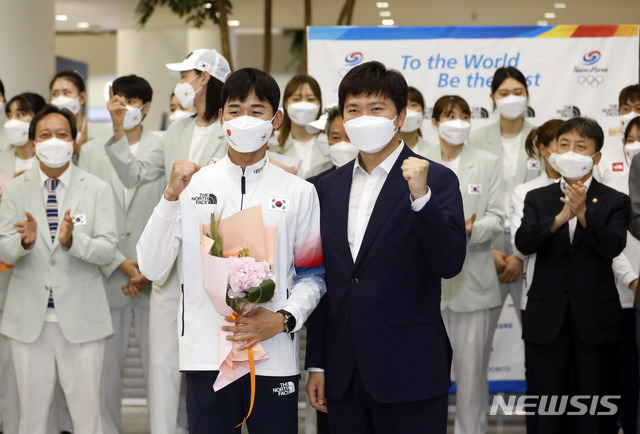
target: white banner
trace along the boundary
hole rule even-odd
[[[490,99],[492,75],[499,66],[514,66],[526,75],[529,88],[529,121],[537,125],[553,118],[567,119],[577,115],[588,116],[597,120],[605,131],[605,137],[619,136],[618,95],[623,87],[638,83],[639,59],[638,25],[616,26],[477,27],[308,27],[308,72],[320,83],[325,104],[337,102],[337,92],[341,79],[352,67],[367,61],[376,60],[403,73],[409,85],[421,91],[425,98],[426,118],[422,128],[423,136],[432,143],[438,143],[430,121],[431,110],[435,100],[444,95],[458,94],[467,100],[472,110],[472,128],[478,128],[498,120]],[[524,388],[523,348],[519,322],[510,302],[505,304],[495,335],[489,373],[492,391],[516,391]],[[617,137],[615,142],[622,149]]]

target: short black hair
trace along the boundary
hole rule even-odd
[[[153,93],[151,86],[147,80],[134,74],[122,76],[113,81],[112,86],[113,93],[117,95],[123,94],[125,98],[137,98],[143,101],[143,104],[151,101]]]
[[[86,91],[85,81],[78,72],[72,71],[66,70],[68,71],[62,71],[55,74],[50,83],[49,89],[51,90],[54,84],[57,79],[64,79],[69,81],[74,84],[78,91],[79,94]]]
[[[5,111],[8,117],[10,107],[13,103],[17,103],[19,109],[25,112],[31,113],[34,115],[43,108],[46,104],[45,99],[41,95],[34,93],[30,92],[26,92],[15,96],[8,101],[5,107]]]
[[[269,102],[272,107],[274,116],[276,114],[279,106],[280,94],[280,90],[275,79],[268,74],[256,68],[242,68],[232,73],[226,80],[222,89],[222,107],[229,101],[234,100],[245,101],[252,90],[260,100]]]
[[[5,95],[5,88],[3,83],[1,79],[0,80],[0,93],[5,100],[6,100]]]
[[[603,146],[604,138],[604,134],[600,125],[593,119],[585,117],[573,117],[565,122],[557,131],[556,140],[562,135],[569,132],[575,131],[582,137],[593,139],[596,146],[596,152],[600,152]]]
[[[210,121],[216,119],[219,111],[224,105],[221,97],[223,85],[223,83],[212,75],[210,75],[210,79],[207,85],[205,104],[205,112],[203,115],[204,121]],[[199,76],[203,71],[195,69],[193,71]]]
[[[408,85],[401,73],[393,69],[387,69],[384,64],[376,61],[370,61],[359,65],[353,68],[345,75],[340,84],[338,93],[340,113],[344,113],[344,107],[345,101],[348,95],[356,96],[365,94],[367,96],[379,94],[384,97],[389,98],[394,102],[398,114],[407,107],[408,95]]]
[[[511,66],[506,67],[501,67],[496,70],[493,77],[491,85],[491,93],[494,94],[505,80],[509,78],[512,78],[523,84],[528,96],[528,87],[526,78],[522,72],[516,68]]]
[[[65,117],[69,123],[71,132],[71,136],[74,141],[77,135],[77,131],[75,119],[75,116],[72,112],[65,108],[61,109],[54,105],[50,104],[45,104],[43,108],[35,114],[31,122],[29,127],[28,138],[33,141],[35,140],[35,136],[37,124],[45,117],[50,114],[59,114]]]
[[[340,110],[337,106],[331,106],[327,111],[327,118],[325,126],[325,133],[329,138],[331,125],[335,119],[339,116],[342,117]]]
[[[440,122],[440,118],[444,115],[446,116],[450,114],[456,107],[465,114],[471,116],[470,108],[468,104],[465,99],[457,95],[446,95],[439,98],[434,105],[432,112],[432,119],[434,119],[438,122]]]
[[[640,84],[631,85],[626,87],[622,89],[619,95],[619,107],[628,102],[634,102],[640,100]]]
[[[640,130],[640,116],[636,116],[638,117],[633,118],[627,125],[624,132],[624,142],[626,142],[633,128],[636,127]]]

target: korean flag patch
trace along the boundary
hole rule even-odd
[[[468,193],[471,194],[481,194],[481,185],[479,184],[469,184],[468,187]]]
[[[539,170],[540,166],[540,162],[538,160],[530,159],[527,162],[528,166],[528,170]]]
[[[270,198],[268,201],[268,205],[269,209],[276,211],[289,212],[289,201],[288,199],[278,198]]]
[[[86,225],[86,218],[85,214],[79,214],[72,217],[72,222],[73,220],[74,225]]]

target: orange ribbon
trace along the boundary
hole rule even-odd
[[[8,269],[12,269],[14,266],[14,264],[9,264],[2,262],[0,262],[0,274]]]
[[[247,349],[248,354],[250,369],[251,396],[250,401],[250,407],[247,415],[242,422],[238,424],[235,428],[241,427],[247,420],[252,412],[254,404],[255,396],[255,364],[253,352],[252,347]],[[235,312],[231,317],[233,321],[239,317]],[[236,323],[236,327],[240,325],[239,323]],[[246,342],[249,343],[250,339]]]

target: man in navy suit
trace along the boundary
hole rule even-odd
[[[457,178],[453,172],[412,152],[397,136],[406,116],[407,83],[399,72],[387,69],[380,62],[368,62],[351,69],[339,86],[339,105],[350,141],[360,150],[358,158],[320,179],[317,186],[321,207],[321,229],[325,259],[327,292],[309,321],[306,366],[310,373],[307,390],[312,407],[328,413],[332,433],[414,432],[446,433],[448,391],[450,384],[451,349],[440,314],[441,278],[451,278],[460,272],[465,258],[466,242],[463,208]]]

